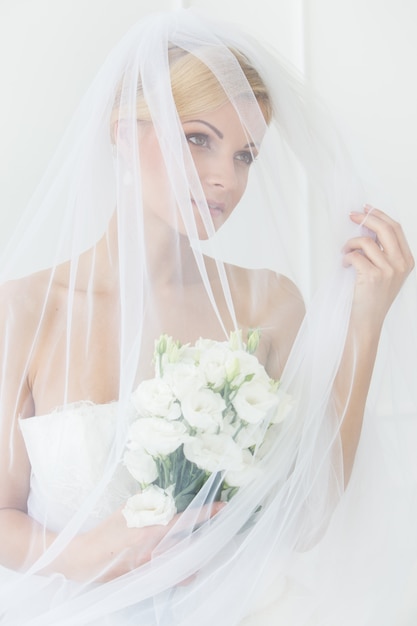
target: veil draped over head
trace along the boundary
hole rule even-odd
[[[1,446],[1,508],[16,516],[9,538],[1,539],[0,612],[2,625],[126,624],[184,626],[253,624],[391,626],[397,619],[416,556],[416,490],[412,438],[416,431],[416,349],[414,286],[411,279],[390,310],[384,328],[353,473],[345,492],[339,428],[345,412],[331,398],[347,332],[355,277],[353,269],[342,267],[341,248],[348,238],[362,233],[348,218],[349,211],[360,211],[367,197],[328,116],[296,74],[246,34],[183,10],[149,17],[132,28],[108,58],[80,106],[2,261]],[[126,532],[136,547],[127,551],[133,565],[115,574],[121,557],[112,544],[127,541]],[[169,478],[181,460],[184,474],[196,476],[194,492]],[[106,558],[93,558],[96,543]],[[160,515],[155,525],[142,524]],[[149,500],[132,497],[147,492]]]

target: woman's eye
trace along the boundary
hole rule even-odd
[[[207,135],[203,133],[193,133],[195,134],[190,134],[186,135],[186,137],[187,141],[198,147],[208,147],[209,145],[209,140],[208,135]]]
[[[240,161],[247,165],[251,165],[254,160],[255,160],[256,156],[257,155],[249,151],[244,151],[236,154],[235,158],[239,161]]]

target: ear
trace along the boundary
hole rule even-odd
[[[117,146],[117,153],[127,158],[130,153],[131,155],[132,142],[136,135],[137,130],[136,125],[136,120],[117,119],[114,123],[111,129],[111,139],[114,146]]]

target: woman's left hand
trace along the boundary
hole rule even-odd
[[[354,213],[350,215],[352,221],[358,225],[362,224],[376,235],[373,239],[372,234],[355,237],[349,240],[344,247],[344,265],[354,267],[356,271],[356,281],[351,320],[368,327],[367,321],[375,329],[380,329],[387,313],[407,277],[414,267],[414,259],[400,224],[395,221],[383,212],[366,205],[363,213]]]

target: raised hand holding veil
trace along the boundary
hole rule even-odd
[[[245,34],[185,11],[152,16],[134,26],[110,55],[82,103],[3,260],[0,507],[2,583],[0,613],[4,624],[139,624],[143,625],[234,624],[340,625],[393,625],[415,558],[416,485],[405,443],[416,420],[415,384],[416,336],[403,317],[416,311],[411,279],[387,314],[350,483],[351,459],[362,417],[350,410],[372,370],[360,344],[346,349],[352,326],[379,327],[390,305],[389,297],[363,298],[367,261],[397,260],[392,284],[411,269],[408,248],[399,227],[381,212],[361,210],[367,197],[327,116],[297,76]],[[182,507],[176,485],[162,484],[186,449],[185,474],[195,458],[198,488]],[[306,231],[313,207],[322,223],[319,242],[325,270],[311,289],[311,270],[317,245]],[[145,503],[135,498],[152,484],[165,492],[162,504],[151,490]],[[363,220],[373,236],[363,239]],[[369,353],[376,349],[372,332]],[[390,287],[391,300],[400,286]]]

